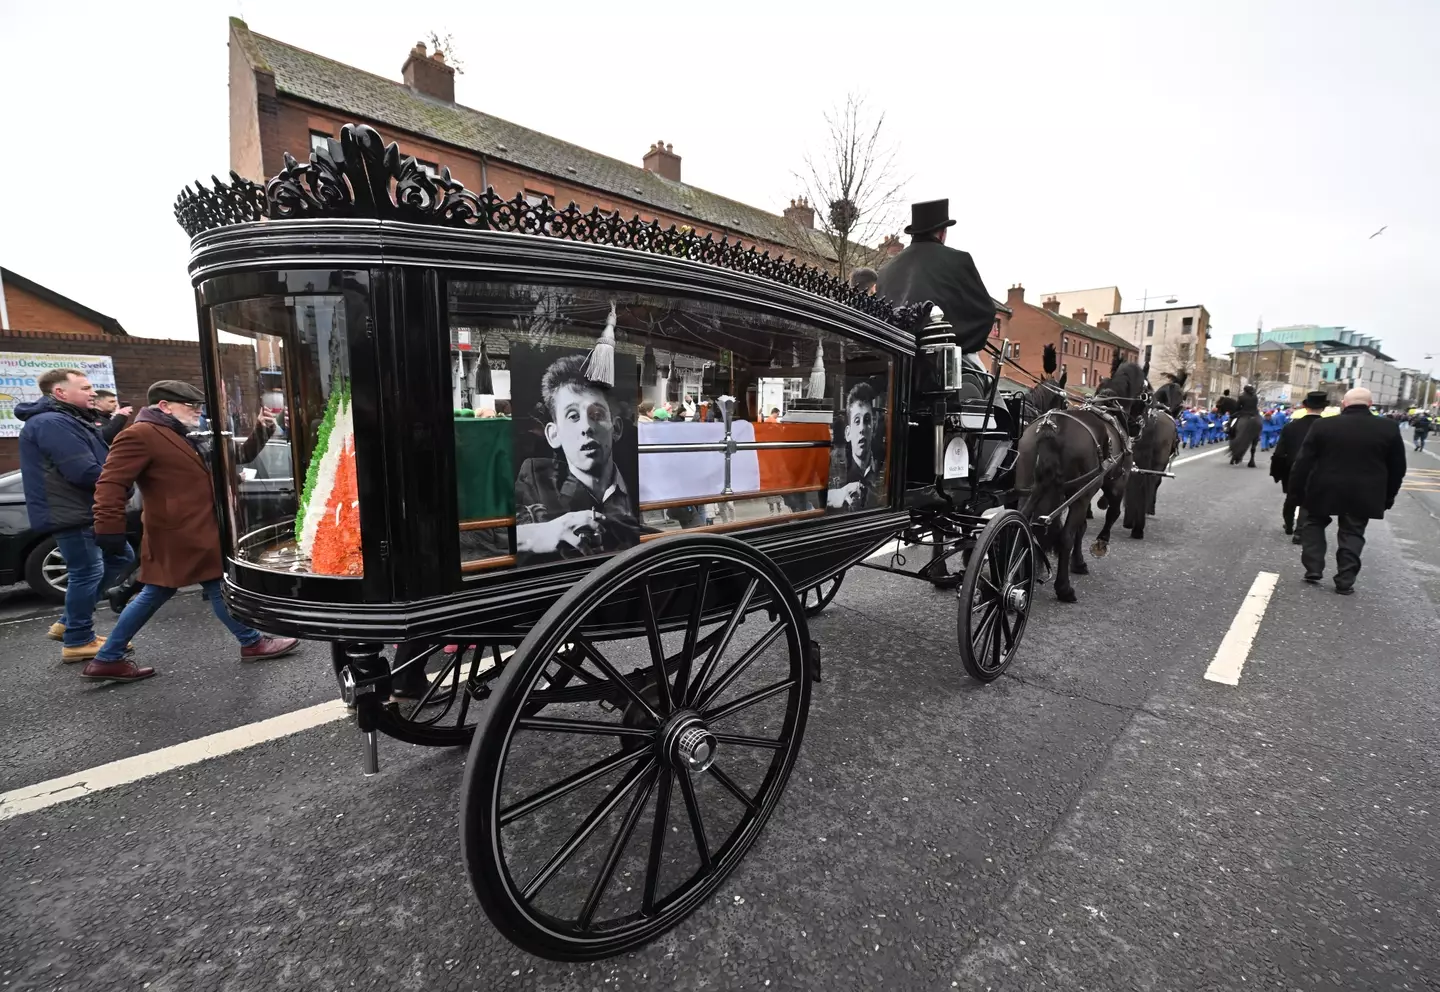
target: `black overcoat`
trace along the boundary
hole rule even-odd
[[[978,351],[983,347],[994,324],[997,307],[985,287],[969,253],[934,242],[916,242],[905,248],[879,272],[879,293],[895,305],[931,302],[942,308],[947,319],[954,329],[957,344],[966,352]]]
[[[1369,406],[1350,406],[1334,417],[1323,418],[1309,430],[1291,473],[1288,493],[1312,515],[1330,516],[1343,514],[1380,519],[1393,504],[1406,470],[1406,455],[1398,425],[1388,419],[1372,415]]]
[[[1307,413],[1292,420],[1283,427],[1271,457],[1270,470],[1271,477],[1281,484],[1283,490],[1288,496],[1290,474],[1304,441],[1310,430],[1321,418],[1320,413]]]

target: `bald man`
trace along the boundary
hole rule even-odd
[[[1406,471],[1406,456],[1398,425],[1387,418],[1371,415],[1371,391],[1356,387],[1345,394],[1340,415],[1314,423],[1305,439],[1290,475],[1289,488],[1308,515],[1300,531],[1305,582],[1315,584],[1323,578],[1326,553],[1325,531],[1333,517],[1337,517],[1335,592],[1350,595],[1360,568],[1368,519],[1381,519],[1392,506]]]

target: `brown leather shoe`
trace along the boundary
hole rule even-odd
[[[279,637],[263,636],[260,641],[247,647],[241,647],[241,661],[267,660],[280,657],[291,652],[298,646],[299,639],[291,637]]]
[[[63,642],[65,632],[65,628],[62,623],[56,622],[51,625],[47,635],[50,639]]]
[[[156,674],[155,669],[151,667],[140,667],[131,661],[103,662],[91,660],[82,671],[81,677],[90,680],[103,681],[133,682],[148,678]]]

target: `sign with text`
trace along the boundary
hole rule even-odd
[[[114,371],[111,357],[105,356],[43,353],[0,352],[0,438],[17,438],[23,425],[16,415],[15,409],[19,404],[37,401],[41,396],[36,380],[47,371],[57,368],[69,368],[78,370],[85,374],[95,388],[116,390]]]

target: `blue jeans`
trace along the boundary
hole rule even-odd
[[[65,647],[82,647],[94,641],[93,614],[101,591],[111,585],[134,559],[133,550],[127,545],[123,555],[104,554],[96,544],[92,527],[57,530],[53,535],[68,572],[64,611],[60,621],[65,628],[64,643]]]
[[[106,663],[117,662],[124,658],[127,646],[135,635],[163,604],[177,592],[175,588],[145,584],[124,609],[110,635],[94,660]],[[220,579],[202,582],[203,597],[209,601],[216,616],[237,639],[242,647],[249,647],[263,639],[260,632],[237,621],[229,614],[220,592]]]

